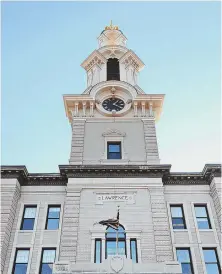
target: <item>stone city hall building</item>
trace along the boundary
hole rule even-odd
[[[111,24],[104,29],[98,38],[99,47],[86,58],[81,65],[85,69],[87,76],[87,87],[83,94],[63,95],[66,115],[72,127],[72,141],[69,165],[59,165],[59,173],[29,173],[25,166],[2,166],[1,197],[1,266],[4,274],[94,273],[123,273],[164,274],[168,273],[205,274],[221,274],[220,250],[221,234],[221,166],[217,164],[206,164],[202,171],[190,173],[180,172],[175,173],[170,171],[171,165],[160,164],[155,125],[161,114],[164,98],[164,94],[146,94],[137,83],[138,74],[145,64],[126,44],[127,39],[121,30]],[[116,220],[119,207],[119,224],[117,228],[99,224],[101,220],[111,219]]]

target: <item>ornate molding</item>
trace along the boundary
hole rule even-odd
[[[63,176],[62,176],[58,173],[28,173],[26,166],[1,166],[1,178],[5,179],[9,178],[13,178],[18,180],[21,186],[22,185],[67,185],[67,178]]]
[[[139,71],[144,67],[144,63],[142,61],[133,51],[130,50],[127,52],[121,57],[119,61],[124,64],[127,68],[130,64],[131,65],[138,71]]]
[[[65,186],[68,182],[68,178],[93,178],[97,177],[104,178],[110,177],[111,178],[143,177],[148,178],[162,178],[163,184],[166,185],[209,185],[214,177],[221,177],[221,164],[206,164],[202,172],[184,173],[170,173],[171,165],[102,165],[59,165],[60,173],[28,173],[26,166],[1,166],[1,175],[2,179],[13,178],[17,179],[21,185],[43,185],[47,186],[60,185]]]
[[[104,178],[110,177],[111,178],[139,177],[154,178],[162,178],[164,174],[168,174],[171,166],[169,165],[70,165],[66,166],[59,166],[60,170],[62,176],[66,176],[69,178],[81,177],[82,178],[93,178],[97,177]]]
[[[125,137],[126,135],[126,133],[124,132],[122,132],[116,129],[109,129],[103,133],[102,136],[107,137]]]
[[[107,61],[105,57],[97,50],[95,50],[95,52],[94,50],[87,59],[85,59],[81,65],[86,71],[89,71],[94,65],[98,65],[99,67]]]

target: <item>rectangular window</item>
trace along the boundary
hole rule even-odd
[[[186,225],[184,216],[183,207],[182,205],[172,205],[170,206],[171,210],[172,223],[173,229],[186,229]]]
[[[130,239],[130,255],[133,262],[134,263],[138,263],[137,247],[137,243],[136,239]]]
[[[121,142],[108,142],[107,145],[107,159],[120,159],[122,158],[121,153]]]
[[[35,205],[31,206],[25,206],[24,209],[22,221],[21,228],[21,230],[33,230],[35,221],[36,214],[37,208],[37,206]]]
[[[56,249],[54,248],[50,249],[46,248],[48,249],[43,249],[42,252],[41,262],[40,269],[40,274],[52,274],[53,268],[53,264],[55,260],[56,253]]]
[[[47,215],[46,228],[48,230],[55,230],[59,228],[60,214],[60,206],[56,205],[51,205],[49,206],[48,207],[48,211]]]
[[[200,229],[211,229],[211,226],[209,217],[207,209],[207,206],[205,205],[194,205],[196,218],[198,227]]]
[[[27,270],[27,268],[29,257],[29,249],[17,249],[16,251],[14,263],[13,268],[12,274],[26,274]]]
[[[192,263],[191,257],[190,250],[189,248],[178,248],[176,249],[177,259],[178,261],[181,265],[182,269],[182,273],[185,274],[192,274],[194,273]]]
[[[207,274],[221,274],[221,269],[219,263],[219,261],[216,250],[215,248],[203,248],[204,259],[206,268]]]
[[[95,239],[95,248],[94,259],[94,263],[101,263],[102,261],[101,262],[102,256],[102,244],[101,239]]]

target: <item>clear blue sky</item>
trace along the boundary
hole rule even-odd
[[[3,2],[2,7],[2,156],[2,164],[13,165],[26,165],[29,172],[58,172],[58,164],[68,164],[71,145],[71,128],[65,114],[62,95],[69,94],[82,93],[86,87],[86,79],[85,72],[80,66],[81,62],[97,47],[97,37],[103,29],[111,20],[120,27],[128,39],[128,47],[134,50],[144,62],[146,66],[139,76],[139,84],[146,93],[166,93],[163,114],[157,125],[158,140],[161,163],[172,164],[172,171],[201,171],[205,163],[220,162],[220,137],[221,132],[220,121],[221,110],[220,85],[220,2],[18,2]]]

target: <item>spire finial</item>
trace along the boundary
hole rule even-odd
[[[114,26],[112,23],[112,20],[111,19],[110,26],[106,26],[105,29],[106,30],[119,30],[118,26]]]

